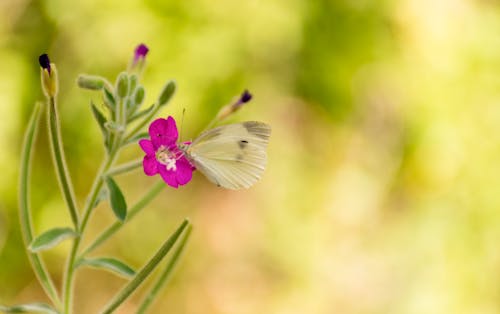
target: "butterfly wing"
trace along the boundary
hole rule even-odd
[[[267,155],[266,151],[271,131],[270,126],[262,122],[250,121],[222,126],[206,131],[196,138],[186,150],[186,154],[188,158],[211,182],[228,189],[236,189],[247,188],[251,186],[259,180],[264,172],[267,161]]]

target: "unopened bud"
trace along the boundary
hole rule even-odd
[[[125,72],[121,72],[123,73],[120,73],[117,79],[116,86],[117,93],[120,98],[125,98],[128,94],[129,82],[127,74]]]
[[[146,56],[149,52],[149,48],[145,45],[141,44],[136,47],[136,48],[131,62],[129,66],[129,72],[137,71],[135,72],[140,73],[141,73],[145,63]]]
[[[221,121],[223,120],[240,109],[244,104],[248,102],[252,99],[252,95],[247,91],[249,90],[245,90],[238,99],[235,103],[224,106],[219,112],[216,117],[217,121]]]
[[[136,89],[134,96],[134,101],[136,105],[137,106],[141,105],[144,99],[145,95],[145,91],[144,87],[140,86]]]
[[[166,105],[173,95],[175,93],[176,87],[175,81],[169,81],[163,88],[158,99],[158,105],[161,106]]]
[[[136,74],[132,74],[131,76],[130,74],[129,81],[130,84],[129,89],[129,93],[132,94],[135,90],[137,86],[138,82],[138,76]]]
[[[47,54],[42,54],[39,58],[39,63],[41,67],[41,79],[42,89],[44,93],[47,97],[55,97],[58,91],[58,85],[57,70],[55,64],[51,63]]]
[[[82,88],[92,90],[100,90],[104,87],[105,83],[105,79],[101,77],[97,76],[87,75],[80,75],[77,79],[77,83],[80,88]]]

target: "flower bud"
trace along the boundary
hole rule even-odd
[[[172,80],[172,81],[167,82],[167,84],[165,84],[162,90],[158,99],[158,105],[161,106],[166,105],[173,95],[175,93],[176,87],[175,81]]]
[[[127,74],[125,72],[121,72],[123,73],[120,73],[117,79],[116,85],[117,95],[121,98],[125,98],[128,94],[129,82]]]
[[[132,74],[131,76],[130,74],[129,81],[130,84],[129,89],[129,93],[132,94],[135,90],[137,86],[138,82],[138,76],[136,74]]]
[[[55,64],[51,63],[47,54],[42,54],[39,58],[39,63],[41,67],[41,81],[42,89],[44,93],[47,97],[56,97],[58,90],[58,85],[57,70]]]
[[[145,95],[145,91],[144,87],[140,86],[139,85],[135,91],[134,96],[134,102],[136,105],[137,106],[141,105],[144,99]]]
[[[100,90],[104,87],[105,81],[105,79],[101,77],[97,76],[87,75],[80,75],[77,79],[77,83],[80,88],[82,88],[92,90]]]
[[[224,106],[219,112],[216,117],[217,122],[218,121],[222,121],[223,120],[240,109],[243,105],[251,100],[253,96],[247,91],[249,90],[244,90],[244,91],[235,103]]]
[[[149,49],[146,45],[142,44],[141,44],[136,47],[136,48],[134,52],[134,55],[128,68],[129,72],[136,71],[139,73],[141,72],[144,66],[146,57],[149,51]]]

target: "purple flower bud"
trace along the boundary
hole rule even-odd
[[[47,70],[49,73],[50,75],[51,69],[50,64],[50,60],[47,54],[43,54],[39,56],[39,63],[42,68]]]
[[[245,90],[242,94],[240,98],[240,102],[243,103],[245,103],[251,100],[252,99],[252,95],[250,94],[248,90]]]
[[[140,44],[140,46],[139,44],[135,50],[134,61],[135,62],[137,62],[139,59],[144,58],[145,58],[149,50],[149,49],[146,45],[142,44]]]

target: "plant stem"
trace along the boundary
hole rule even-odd
[[[151,201],[161,192],[166,185],[163,181],[159,181],[134,205],[130,209],[127,215],[127,219],[124,223],[117,221],[110,226],[97,237],[92,244],[87,247],[80,256],[82,257],[86,255],[90,252],[95,249],[103,243],[120,229],[123,225],[129,221],[135,216]]]
[[[126,142],[139,132],[140,132],[145,125],[150,122],[150,121],[157,113],[160,108],[160,107],[156,102],[154,105],[155,107],[148,113],[146,117],[144,117],[140,123],[125,136],[124,142]]]
[[[186,230],[176,249],[164,270],[153,287],[144,299],[138,309],[136,314],[143,314],[145,313],[166,283],[172,273],[173,270],[177,264],[184,250],[186,244],[190,236],[193,226],[189,225]]]
[[[125,173],[140,167],[143,163],[142,159],[138,159],[127,163],[122,164],[111,169],[105,174],[109,176],[114,176]]]
[[[117,153],[117,149],[111,151],[103,163],[97,174],[87,200],[85,207],[82,221],[78,229],[80,237],[75,238],[71,251],[70,256],[67,262],[65,276],[63,295],[64,301],[64,313],[71,313],[71,300],[76,257],[83,235],[95,203],[103,184],[103,174],[107,172],[115,160]]]
[[[55,97],[49,97],[48,115],[49,125],[49,136],[51,143],[51,149],[57,174],[62,192],[70,213],[75,229],[78,229],[79,220],[77,207],[73,189],[70,178],[65,159],[59,125]]]
[[[115,297],[102,313],[107,314],[111,313],[129,297],[135,290],[150,274],[161,261],[170,250],[173,246],[183,231],[187,226],[188,226],[189,222],[186,218],[176,231],[168,238],[157,252],[148,262],[136,275]]]
[[[28,195],[29,195],[29,180],[31,169],[31,159],[33,146],[40,120],[41,104],[36,104],[30,119],[25,135],[21,157],[21,163],[19,185],[19,207],[21,230],[26,248],[31,242],[34,234],[31,217],[31,213]],[[61,309],[61,302],[53,282],[39,254],[28,251],[28,257],[34,271],[42,287],[51,300],[54,305],[57,309]]]

